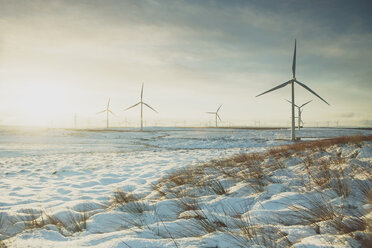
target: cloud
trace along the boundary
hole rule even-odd
[[[268,116],[280,115],[270,108],[285,96],[287,91],[278,92],[260,102],[255,101],[253,96],[286,80],[291,76],[291,63],[294,37],[298,39],[297,75],[323,97],[342,109],[358,108],[368,112],[368,93],[371,88],[372,40],[370,9],[368,2],[326,1],[162,1],[149,0],[141,1],[98,0],[72,1],[10,1],[0,0],[0,26],[2,46],[0,61],[0,75],[3,79],[2,90],[24,84],[25,81],[61,84],[80,90],[89,98],[88,94],[105,96],[134,91],[140,81],[149,82],[161,89],[167,88],[175,98],[188,99],[185,92],[200,98],[193,97],[193,104],[179,103],[180,108],[198,108],[204,101],[211,102],[223,100],[240,105],[255,105],[263,108],[258,112],[252,106],[253,115],[264,113]],[[239,119],[241,115],[231,110],[233,118]],[[309,118],[318,118],[315,112]],[[287,115],[281,119],[287,122]],[[302,97],[300,89],[297,96]],[[125,99],[132,97],[125,94]]]
[[[338,115],[339,117],[344,118],[352,118],[356,116],[357,115],[353,112],[348,112],[350,113],[343,113]]]

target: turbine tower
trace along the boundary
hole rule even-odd
[[[290,80],[273,88],[258,95],[256,97],[263,95],[267,93],[281,88],[289,84],[291,84],[291,100],[292,98],[291,105],[292,122],[291,125],[291,139],[292,141],[296,141],[295,132],[295,107],[294,84],[296,83],[298,84],[319,98],[324,102],[329,105],[329,103],[327,102],[321,97],[307,86],[296,79],[296,73],[295,75],[296,69],[296,41],[295,39],[294,53],[293,57],[292,70],[293,78]]]
[[[106,112],[107,117],[106,115],[107,120],[106,123],[107,121],[106,125],[107,123],[106,127],[109,128],[109,113],[114,114],[112,115],[116,115],[110,110],[109,106],[110,104],[110,98],[109,98],[106,109],[97,113],[98,114]]]
[[[222,105],[222,103],[217,110],[216,112],[205,112],[209,114],[214,114],[215,116],[215,124],[217,128],[218,126],[218,118],[221,122],[222,121],[219,115],[218,116],[218,111],[219,111]]]
[[[302,111],[304,111],[300,109],[302,108],[306,105],[312,101],[311,99],[310,101],[309,101],[305,103],[300,106],[299,106],[295,104],[295,108],[296,106],[298,110],[298,130],[300,130],[301,124],[302,123],[303,125],[302,116]],[[291,101],[287,100],[285,101],[289,101],[287,102],[292,103]]]
[[[147,104],[148,103],[143,102],[143,91],[144,83],[142,83],[142,86],[140,98],[140,102],[137,103],[131,106],[124,110],[125,111],[135,107],[136,106],[140,104],[141,108],[141,126],[140,131],[143,131],[143,105],[147,106],[149,108],[155,112],[158,113],[157,111]]]

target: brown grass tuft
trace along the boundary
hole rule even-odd
[[[336,210],[331,204],[327,202],[327,199],[322,196],[313,196],[309,197],[303,197],[307,200],[306,204],[294,205],[290,206],[290,209],[293,210],[292,216],[302,220],[303,223],[308,225],[323,221],[339,219],[342,219],[343,216],[339,213]]]
[[[19,220],[23,222],[26,228],[26,229],[30,229],[39,228],[43,227],[48,224],[48,223],[44,217],[43,211],[39,210],[29,209],[25,209],[23,212],[27,215],[21,216],[19,216]]]
[[[66,228],[68,230],[72,233],[81,232],[87,228],[87,221],[89,217],[88,216],[87,212],[72,214],[74,213],[70,212],[69,213],[67,217],[67,221],[64,223],[63,224]]]
[[[109,206],[117,206],[124,205],[130,202],[137,201],[138,199],[139,198],[131,193],[124,192],[123,190],[119,189],[115,191],[113,197]]]
[[[216,231],[225,232],[227,228],[227,226],[225,222],[215,214],[208,214],[208,216],[204,210],[196,210],[198,211],[193,211],[194,215],[194,217],[190,220],[190,224],[192,228],[200,231],[204,233],[205,234],[216,232]]]
[[[178,198],[177,205],[183,211],[192,211],[199,210],[200,208],[200,206],[198,200],[194,198],[188,198],[184,197],[179,199]]]
[[[229,185],[226,181],[224,182],[220,181],[222,180],[215,179],[211,179],[203,183],[207,191],[214,193],[218,195],[228,195],[229,193]]]

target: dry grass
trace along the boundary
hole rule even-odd
[[[268,227],[263,227],[257,230],[259,231],[260,236],[258,244],[264,247],[273,248],[279,248],[292,247],[292,242],[287,238],[287,234],[283,232],[278,228],[271,226],[266,226]]]
[[[176,248],[179,248],[180,247],[178,243],[177,243],[175,238],[174,236],[166,226],[161,218],[160,219],[160,220],[164,228],[172,241]]]
[[[263,247],[269,247],[273,248],[280,247],[289,247],[293,244],[288,240],[286,233],[280,231],[280,229],[272,226],[265,226],[254,224],[252,224],[249,214],[245,214],[245,215],[235,219],[232,222],[234,227],[237,227],[237,229],[227,229],[227,233],[232,239],[235,244],[241,247],[250,247],[254,244]]]
[[[161,199],[162,198],[167,196],[167,191],[164,190],[163,187],[162,183],[160,182],[156,183],[152,183],[151,186],[152,190],[158,193]]]
[[[334,145],[349,144],[355,144],[359,145],[365,141],[372,141],[372,136],[344,136],[342,137],[305,142],[301,142],[289,145],[285,145],[273,148],[263,153],[241,154],[228,159],[215,161],[198,167],[192,167],[176,171],[165,177],[156,184],[153,185],[153,189],[157,191],[161,197],[172,198],[178,198],[186,196],[191,197],[195,195],[187,195],[183,190],[185,186],[191,186],[195,188],[195,185],[199,185],[207,178],[213,180],[217,180],[217,175],[222,175],[226,178],[234,179],[236,182],[244,181],[248,182],[257,192],[262,192],[269,181],[267,181],[271,172],[280,169],[285,169],[285,165],[280,160],[291,156],[302,155],[307,151],[324,151],[329,147]],[[344,180],[343,171],[335,171],[333,175],[329,161],[323,160],[315,161],[309,155],[305,162],[309,176],[314,185],[323,188],[331,187],[332,176],[335,176],[336,180],[332,184],[338,194],[346,196],[350,193],[350,189]],[[229,193],[218,182],[211,187],[216,190],[216,194],[224,194]],[[345,159],[340,154],[331,162],[334,164],[344,163]],[[262,166],[264,160],[273,157],[275,161],[266,166]],[[210,170],[217,172],[214,178],[211,174]]]
[[[333,138],[320,140],[305,142],[296,143],[291,145],[285,146],[283,147],[294,152],[304,151],[309,149],[313,151],[323,151],[327,148],[334,145],[353,144],[354,144],[360,147],[362,142],[367,141],[372,141],[372,136],[370,135],[368,136],[357,135],[353,136],[344,136]]]
[[[3,229],[6,229],[6,220],[5,213],[1,212],[0,213],[0,236],[1,234],[0,239],[0,248],[5,248],[7,247],[3,240],[8,235],[5,235],[5,230]]]
[[[341,168],[337,170],[333,170],[331,173],[333,180],[332,178],[331,184],[331,188],[340,196],[344,198],[345,198],[351,194],[351,187],[348,182],[347,178],[343,169]]]
[[[152,189],[156,191],[161,197],[173,199],[172,198],[188,197],[192,197],[192,195],[187,195],[187,191],[183,191],[186,186],[193,186],[198,185],[200,186],[202,181],[205,174],[204,168],[200,167],[189,167],[191,168],[182,169],[178,170],[159,180],[156,184],[152,184]]]
[[[343,218],[342,214],[341,214],[329,203],[327,198],[321,195],[306,197],[304,196],[306,203],[304,204],[294,205],[290,206],[290,209],[293,210],[293,217],[300,219],[303,223],[309,225],[323,221],[334,220]]]
[[[232,223],[234,227],[237,227],[238,231],[238,232],[230,230],[228,230],[228,234],[239,244],[243,245],[243,244],[247,245],[250,241],[255,240],[257,240],[258,233],[257,230],[257,226],[252,224],[249,214],[245,214],[247,215],[239,215],[235,218],[232,219]]]
[[[224,182],[218,179],[212,179],[205,182],[204,181],[204,186],[206,189],[208,191],[218,195],[228,195],[229,193],[229,185],[226,180],[225,182]]]
[[[120,208],[121,211],[124,211],[134,215],[140,215],[144,213],[144,212],[151,211],[151,207],[150,207],[149,203],[141,200],[137,201],[133,201],[126,204],[121,207]]]
[[[226,231],[227,227],[226,223],[218,216],[214,214],[209,213],[209,210],[207,214],[204,210],[195,210],[197,211],[193,211],[194,215],[194,216],[190,221],[190,225],[192,229],[197,230],[205,234],[212,233],[217,231],[224,232]]]
[[[289,217],[294,217],[299,219],[303,224],[311,225],[315,228],[317,233],[319,233],[319,225],[316,223],[327,221],[329,225],[333,227],[337,230],[339,234],[346,234],[351,233],[357,231],[361,231],[366,230],[367,223],[360,213],[355,213],[348,217],[344,215],[343,210],[336,210],[328,200],[325,196],[313,196],[311,197],[306,197],[307,203],[300,205],[294,205],[289,208],[293,210],[293,214]]]
[[[5,219],[5,213],[1,212],[0,213],[0,230],[2,230],[5,225],[6,219],[5,221],[6,217]]]
[[[198,200],[194,198],[188,198],[184,197],[179,199],[178,198],[177,205],[182,211],[182,212],[187,211],[192,211],[199,210],[200,208],[200,206]]]
[[[26,209],[23,212],[27,215],[19,216],[19,220],[24,223],[25,229],[30,229],[41,228],[48,224],[47,220],[44,217],[43,211],[42,210]]]
[[[337,229],[340,234],[348,234],[357,231],[362,231],[366,230],[367,224],[363,217],[360,217],[355,215],[349,218],[339,219],[334,220],[331,224],[335,229]]]
[[[310,180],[314,185],[320,187],[320,189],[324,189],[329,187],[332,177],[331,172],[330,165],[329,161],[322,159],[323,160],[314,161],[313,157],[307,156],[304,162],[304,164]]]
[[[45,212],[43,212],[44,215],[46,219],[48,224],[51,224],[57,226],[59,230],[66,229],[67,229],[66,224],[57,217],[55,216],[50,215]]]
[[[303,164],[309,180],[309,190],[315,188],[320,192],[324,190],[333,189],[343,200],[352,193],[350,179],[342,167],[346,160],[341,153],[333,154],[330,159],[317,159],[311,152],[322,152],[333,145],[352,144],[358,146],[365,141],[372,141],[372,136],[347,136],[337,138],[298,143],[276,147],[262,153],[242,154],[228,159],[215,161],[196,167],[192,167],[178,170],[161,179],[151,187],[159,194],[160,198],[177,198],[176,204],[181,212],[190,211],[190,216],[184,217],[189,225],[184,226],[182,233],[171,233],[176,231],[168,228],[148,202],[133,194],[116,189],[108,207],[117,207],[128,214],[123,215],[122,220],[129,228],[136,227],[140,229],[147,229],[172,240],[177,248],[176,236],[183,237],[189,236],[196,237],[218,232],[227,233],[237,245],[243,247],[248,247],[255,245],[266,247],[288,247],[292,245],[289,241],[286,234],[273,226],[252,224],[248,211],[248,207],[242,212],[230,210],[225,212],[223,216],[204,208],[202,202],[205,196],[209,198],[231,197],[232,184],[241,182],[245,185],[249,185],[258,193],[263,192],[268,183],[272,182],[271,175],[276,171],[286,169],[286,165],[281,161],[290,157],[305,157]],[[302,225],[313,225],[319,234],[319,222],[327,222],[341,234],[356,235],[355,239],[364,247],[370,247],[372,240],[372,222],[361,214],[356,214],[349,216],[344,215],[343,208],[335,208],[326,197],[320,194],[306,198],[306,202],[302,205],[293,205],[289,208],[294,212],[285,218],[296,218]],[[22,220],[27,228],[40,228],[48,224],[52,224],[71,233],[84,231],[89,216],[87,211],[80,213],[70,212],[64,221],[40,211],[29,210]],[[367,180],[359,180],[358,187],[362,193],[366,203],[372,203],[372,187],[371,174],[366,175]],[[145,223],[147,212],[151,212],[154,218],[158,218],[158,229],[149,226]],[[0,231],[5,223],[0,213]],[[159,228],[162,223],[165,232],[160,233]],[[364,235],[356,236],[359,231]],[[229,216],[226,212],[230,212]]]
[[[304,162],[305,168],[307,172],[310,182],[320,190],[331,188],[340,196],[344,198],[351,194],[351,186],[348,182],[348,178],[345,174],[344,169],[340,166],[340,163],[344,163],[346,159],[338,157],[329,159],[324,159],[314,160],[308,153]]]
[[[87,220],[89,219],[89,215],[87,211],[82,211],[82,213],[76,213],[73,211],[68,211],[66,216],[63,220],[55,216],[47,214],[44,210],[25,209],[24,211],[25,215],[19,216],[16,218],[15,222],[21,221],[24,225],[25,230],[33,229],[42,228],[48,225],[55,225],[58,229],[61,234],[65,236],[71,235],[77,232],[82,232],[87,226]]]
[[[1,240],[0,241],[0,248],[7,248],[6,244]]]
[[[172,186],[179,186],[187,184],[193,184],[198,182],[194,180],[200,172],[197,168],[191,167],[190,168],[182,169],[176,171],[170,174],[164,178],[162,180],[163,183],[167,182],[172,184]]]
[[[361,192],[364,198],[366,204],[372,204],[372,178],[368,178],[364,180],[361,180],[357,181],[358,188]]]
[[[120,206],[124,205],[130,202],[138,201],[138,197],[134,195],[131,193],[124,192],[123,190],[119,189],[117,189],[114,193],[114,194],[111,201],[110,202],[109,207],[113,207]]]
[[[215,161],[201,166],[197,169],[193,168],[185,169],[175,172],[159,181],[153,188],[158,191],[161,196],[180,198],[178,205],[181,210],[194,212],[194,216],[189,217],[195,232],[189,230],[189,234],[197,237],[200,233],[224,232],[229,234],[238,243],[242,246],[257,244],[267,247],[285,247],[291,245],[286,235],[278,230],[274,232],[262,233],[264,228],[251,224],[249,217],[243,218],[241,213],[237,214],[231,223],[226,223],[216,215],[208,213],[201,209],[199,202],[184,190],[189,188],[196,190],[198,186],[204,186],[211,194],[230,196],[230,187],[219,178],[232,179],[236,182],[244,182],[248,184],[257,192],[263,192],[267,184],[271,181],[270,176],[274,171],[287,169],[282,160],[291,157],[305,157],[304,164],[310,183],[306,185],[309,190],[316,188],[320,192],[327,189],[332,189],[341,197],[345,199],[352,193],[349,179],[342,167],[346,160],[341,153],[333,154],[330,159],[318,159],[312,153],[324,152],[330,147],[335,145],[352,144],[358,146],[365,141],[372,141],[372,136],[347,136],[337,138],[298,143],[276,147],[263,153],[241,154],[228,159]],[[301,206],[292,206],[293,214],[301,223],[316,226],[318,222],[326,221],[341,233],[353,233],[359,230],[365,230],[369,226],[363,218],[356,216],[345,218],[343,209],[335,208],[322,196],[308,198],[308,204]],[[372,200],[371,187],[369,183],[365,183],[362,189],[366,199]],[[239,231],[231,229],[231,225],[235,226]],[[280,245],[276,244],[275,240],[280,240]]]
[[[162,179],[158,183],[153,185],[153,189],[157,191],[161,197],[178,198],[177,205],[182,211],[191,211],[190,215],[181,217],[188,219],[189,226],[184,226],[183,232],[176,235],[182,237],[196,237],[216,232],[222,232],[228,234],[236,245],[243,247],[249,247],[253,245],[259,245],[265,247],[288,247],[292,245],[288,239],[287,234],[282,232],[277,228],[270,226],[252,224],[247,211],[229,216],[225,213],[225,218],[204,208],[199,204],[199,199],[186,190],[191,188],[194,194],[198,195],[198,187],[204,187],[212,195],[229,197],[230,191],[230,185],[225,184],[226,181],[221,180],[221,175],[225,179],[232,179],[236,182],[243,182],[248,184],[258,192],[262,192],[271,180],[270,176],[274,171],[286,169],[286,165],[281,161],[290,157],[305,157],[304,166],[312,185],[320,191],[327,189],[333,189],[343,200],[351,194],[351,186],[348,182],[348,177],[342,167],[346,160],[341,153],[332,155],[330,159],[319,159],[310,154],[316,152],[325,152],[330,146],[346,144],[354,144],[358,146],[365,141],[372,141],[372,136],[346,136],[337,138],[298,143],[273,148],[264,153],[242,154],[228,159],[215,161],[202,165],[197,168],[193,167],[177,171]],[[344,216],[343,207],[335,208],[326,198],[318,194],[318,196],[308,197],[306,204],[292,206],[293,215],[286,218],[297,218],[299,223],[317,227],[319,222],[327,222],[341,234],[350,234],[368,230],[369,222],[359,215],[351,216]],[[366,183],[363,188],[366,199],[370,199],[370,185]],[[369,238],[363,237],[359,243],[368,244]],[[172,234],[168,229],[170,238]],[[265,159],[269,162],[264,163]]]
[[[87,225],[88,216],[87,212],[72,214],[74,213],[70,212],[69,213],[67,216],[67,220],[62,225],[66,227],[66,229],[70,231],[72,233],[81,232],[86,229]]]
[[[364,219],[366,224],[364,232],[363,231],[362,235],[355,235],[356,240],[360,243],[361,247],[372,247],[372,218],[370,217]]]

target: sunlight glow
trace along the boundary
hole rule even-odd
[[[16,109],[23,114],[22,115],[26,117],[28,123],[24,124],[33,125],[48,125],[54,120],[58,119],[62,115],[67,113],[71,113],[72,106],[69,104],[68,97],[68,93],[66,89],[60,86],[44,84],[30,84],[21,88],[18,94],[19,101],[16,102]]]

